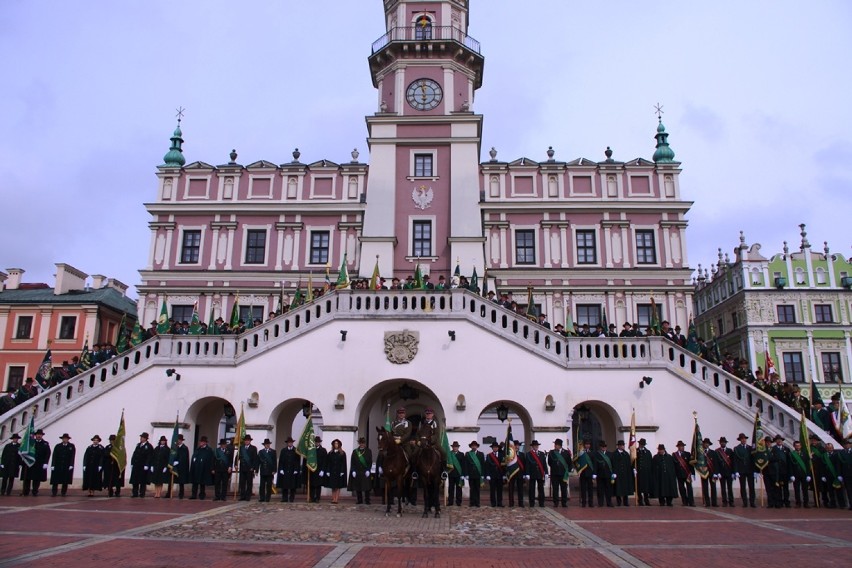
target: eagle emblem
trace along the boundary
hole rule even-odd
[[[433,200],[434,195],[432,188],[424,185],[415,186],[412,192],[412,198],[416,207],[421,210],[424,210],[428,208]]]

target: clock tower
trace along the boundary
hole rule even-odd
[[[413,273],[418,263],[423,272],[450,275],[458,260],[462,274],[483,273],[484,253],[480,201],[479,163],[482,117],[473,112],[474,93],[481,86],[484,61],[477,41],[468,35],[468,0],[435,0],[429,1],[385,0],[386,33],[373,43],[369,63],[373,84],[377,91],[377,113],[366,118],[371,159],[367,191],[369,206],[364,219],[359,274],[369,277],[378,256],[381,275],[403,278]]]

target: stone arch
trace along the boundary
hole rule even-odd
[[[428,387],[419,381],[408,378],[395,378],[381,381],[376,384],[365,393],[359,401],[356,410],[357,421],[356,425],[358,434],[366,437],[368,445],[373,444],[372,435],[376,426],[382,427],[385,423],[387,413],[389,412],[391,421],[395,418],[395,410],[400,407],[406,408],[408,418],[413,424],[416,430],[424,410],[428,407],[432,407],[435,411],[436,418],[440,421],[442,427],[446,426],[445,418],[446,412],[438,396]]]
[[[511,421],[513,438],[523,440],[523,451],[528,451],[529,445],[533,438],[534,425],[532,421],[532,416],[524,406],[516,401],[508,399],[498,399],[484,406],[478,415],[477,424],[479,429],[476,435],[478,441],[483,447],[483,451],[487,453],[486,440],[490,442],[490,438],[494,437],[498,443],[503,442],[506,436],[507,428]],[[499,422],[496,410],[500,405],[505,405],[509,410],[507,422]]]
[[[279,449],[285,445],[284,441],[289,435],[298,440],[307,421],[304,414],[309,404],[310,408],[309,414],[312,418],[314,434],[323,437],[323,415],[319,408],[313,403],[302,398],[291,398],[282,401],[274,407],[270,413],[269,422],[272,426],[272,431],[268,434],[274,448]]]
[[[235,432],[238,410],[234,412],[235,406],[225,398],[214,396],[209,396],[197,400],[189,406],[182,420],[190,425],[190,432],[185,434],[187,438],[187,444],[194,448],[198,445],[198,441],[201,436],[207,436],[211,446],[215,446],[222,437],[232,438]]]
[[[616,410],[607,403],[599,400],[586,400],[574,405],[571,428],[572,434],[571,446],[575,452],[582,443],[582,438],[591,439],[593,449],[597,447],[598,442],[605,441],[609,446],[614,447],[618,439],[624,439],[619,429],[624,425],[621,418]]]

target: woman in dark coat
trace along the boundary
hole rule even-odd
[[[83,461],[83,490],[88,492],[89,497],[94,496],[94,491],[101,491],[103,488],[103,467],[105,450],[101,443],[101,438],[96,434],[91,438],[92,444],[85,450]]]
[[[170,450],[165,436],[161,436],[158,444],[154,449],[152,463],[152,472],[151,481],[154,485],[154,497],[159,499],[162,495],[162,491],[163,485],[169,483],[170,473],[168,469],[169,462]]]
[[[346,454],[342,449],[342,442],[338,439],[332,440],[332,446],[328,453],[326,460],[326,486],[332,489],[331,499],[333,504],[338,504],[340,489],[347,485],[347,461]]]

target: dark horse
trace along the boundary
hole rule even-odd
[[[380,427],[376,427],[379,452],[383,455],[382,467],[385,486],[386,516],[389,516],[393,499],[396,498],[398,504],[397,517],[401,517],[402,507],[402,501],[406,477],[409,473],[408,460],[405,455],[402,446],[395,442],[391,433]]]
[[[441,455],[437,448],[428,443],[428,438],[421,438],[421,447],[416,459],[416,470],[424,491],[424,509],[421,517],[427,518],[431,507],[434,507],[434,518],[440,518],[440,508],[442,461]]]

